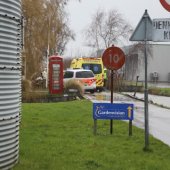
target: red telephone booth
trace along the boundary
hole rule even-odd
[[[49,59],[49,90],[50,94],[58,94],[63,92],[63,58],[59,56],[57,56],[53,55],[55,56],[50,56]]]

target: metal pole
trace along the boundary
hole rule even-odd
[[[47,66],[46,73],[47,71],[46,78],[46,88],[48,88],[48,84],[49,74],[49,67],[48,69],[49,63],[48,59],[49,57],[49,49],[50,51],[49,47],[50,49],[49,44],[50,32],[49,31],[50,29],[48,29],[48,36],[47,34],[48,38],[47,36],[48,40],[47,38],[48,43],[47,41],[48,45],[47,50],[47,54],[46,58],[47,56],[46,61],[46,68]],[[48,25],[49,27],[50,28],[50,19]]]
[[[149,128],[148,113],[148,93],[147,78],[147,20],[148,16],[147,14],[147,10],[145,10],[145,91],[144,95],[145,101],[144,108],[145,106],[145,150],[149,149]]]
[[[94,132],[93,132],[95,136],[97,133],[97,121],[98,120],[94,119]]]
[[[129,120],[129,136],[132,136],[132,120]]]
[[[139,75],[138,77],[137,75],[136,80],[136,86],[135,91],[133,96],[136,97],[137,87]]]
[[[48,88],[48,84],[49,74],[49,67],[48,69],[49,65],[48,67],[49,63],[48,59],[49,57],[49,42],[48,44],[47,50],[46,63],[46,68],[47,66],[46,73],[47,71],[46,76],[46,88]]]
[[[111,70],[111,103],[113,103],[113,80],[114,70]],[[110,134],[112,134],[113,130],[113,120],[111,118],[110,123]]]

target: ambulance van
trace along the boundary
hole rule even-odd
[[[70,68],[75,69],[79,69],[84,68],[82,69],[90,70],[94,73],[96,80],[96,90],[101,92],[103,90],[104,82],[104,68],[103,63],[101,58],[75,58],[77,59],[73,59],[71,63]]]

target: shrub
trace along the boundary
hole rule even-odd
[[[72,79],[70,80],[65,83],[64,84],[65,93],[69,93],[73,90],[75,92],[76,92],[81,96],[83,96],[84,92],[83,86],[82,83],[74,79]]]
[[[35,91],[31,92],[28,92],[22,93],[22,101],[25,102],[35,102],[39,101],[39,103],[42,99],[42,101],[47,98],[47,94],[43,93],[33,92]]]
[[[160,95],[160,89],[156,87],[150,87],[148,90],[149,94]]]
[[[32,91],[32,84],[30,80],[24,79],[26,80],[22,80],[22,91],[24,92],[28,92]]]

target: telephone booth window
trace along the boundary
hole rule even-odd
[[[53,89],[59,90],[60,88],[60,82],[59,84],[60,80],[60,75],[59,77],[60,73],[60,65],[58,64],[54,64],[52,65],[53,69],[53,72],[52,76],[53,82]]]

